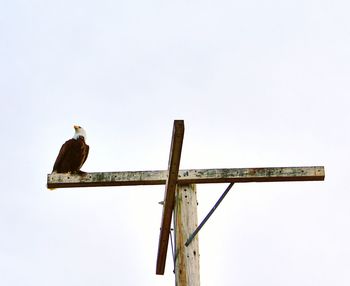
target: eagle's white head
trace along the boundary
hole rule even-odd
[[[86,133],[84,129],[80,126],[74,125],[75,133],[73,137],[76,141],[79,137],[83,137],[86,142]]]

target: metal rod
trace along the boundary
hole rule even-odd
[[[207,215],[204,219],[191,235],[187,240],[185,244],[186,247],[188,247],[197,234],[210,217],[211,216],[227,194],[234,184],[235,183],[230,183],[226,190],[224,192],[214,206]]]

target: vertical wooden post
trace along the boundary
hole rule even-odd
[[[200,286],[199,248],[198,237],[197,235],[188,247],[185,246],[185,243],[188,238],[196,228],[198,223],[197,214],[197,204],[196,185],[193,184],[189,185],[177,185],[175,204],[174,212],[175,236],[175,268],[176,286]]]

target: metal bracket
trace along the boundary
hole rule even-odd
[[[234,184],[235,183],[230,183],[226,190],[224,192],[214,206],[207,215],[204,219],[200,224],[190,236],[187,240],[185,244],[186,247],[188,247],[197,234],[210,217],[211,216],[227,194]]]

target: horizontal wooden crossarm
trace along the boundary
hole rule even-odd
[[[201,169],[179,170],[177,184],[190,184],[213,183],[267,182],[290,181],[320,181],[324,180],[325,174],[324,166],[309,166],[307,167],[279,167],[257,168],[242,168],[220,169]],[[47,175],[47,188],[54,188],[92,187],[119,186],[148,185],[165,185],[168,175],[168,170],[159,170],[155,171],[135,171],[113,172],[102,172],[86,173],[85,175],[67,174],[59,174],[55,173]]]

